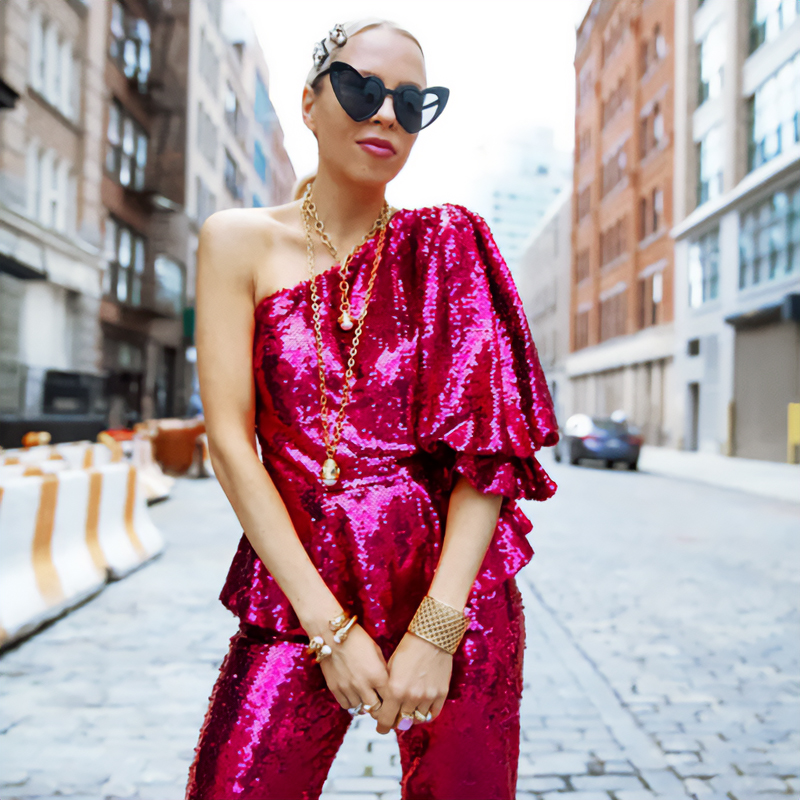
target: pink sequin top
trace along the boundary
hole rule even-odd
[[[398,641],[431,583],[444,535],[449,494],[460,473],[482,492],[504,494],[499,521],[469,598],[489,592],[529,562],[534,552],[526,536],[534,527],[515,502],[520,498],[546,500],[557,488],[535,457],[535,451],[559,439],[552,401],[516,286],[484,219],[460,205],[396,211],[390,224],[357,354],[350,398],[336,455],[342,473],[334,487],[325,487],[318,476],[325,454],[320,414],[320,392],[309,279],[265,297],[256,307],[253,358],[257,406],[256,429],[264,464],[284,500],[299,537],[330,590],[377,641]],[[305,634],[288,600],[243,534],[219,599],[243,621],[287,634]],[[317,276],[330,424],[338,411],[352,332],[338,327],[339,273],[336,265]],[[360,316],[376,244],[374,237],[350,261],[351,310]]]

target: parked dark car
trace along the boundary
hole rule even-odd
[[[569,418],[560,434],[559,442],[555,446],[554,459],[559,462],[563,459],[575,466],[582,459],[595,459],[604,460],[608,468],[612,468],[617,461],[626,463],[630,470],[637,469],[640,449],[643,440],[638,429],[616,414],[612,417],[603,417],[584,414],[575,414]]]

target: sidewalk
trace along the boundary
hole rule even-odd
[[[726,456],[696,451],[682,451],[669,448],[644,445],[641,450],[639,461],[639,471],[693,481],[800,504],[800,465]]]

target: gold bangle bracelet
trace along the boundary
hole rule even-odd
[[[469,622],[465,614],[427,594],[420,604],[408,628],[409,631],[434,644],[452,655],[457,649]]]

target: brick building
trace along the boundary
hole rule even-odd
[[[670,444],[674,434],[666,403],[672,372],[673,336],[673,245],[669,233],[672,221],[673,140],[674,4],[669,0],[593,0],[577,32],[575,148],[574,152],[570,354],[565,362],[571,390],[570,411],[603,414],[622,408],[642,430],[649,444]]]

